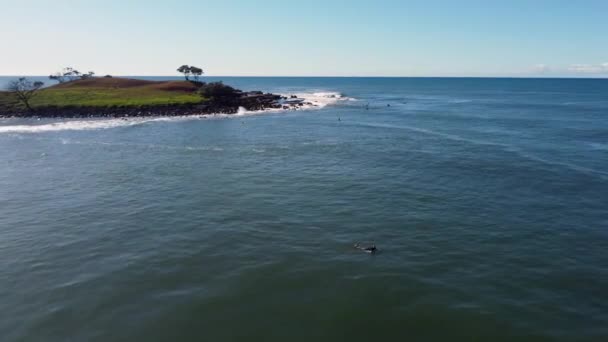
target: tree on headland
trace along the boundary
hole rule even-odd
[[[197,83],[199,79],[199,76],[203,74],[203,70],[200,68],[193,66],[186,65],[182,65],[176,70],[180,73],[184,74],[185,80],[187,81],[191,80],[189,78],[192,74],[194,77],[194,79]]]
[[[81,79],[85,79],[93,77],[95,73],[92,70],[87,73],[82,73],[75,69],[71,67],[66,67],[61,71],[56,73],[49,76],[49,79],[63,83]]]
[[[56,73],[49,76],[49,79],[63,83],[67,82],[72,81],[80,76],[80,71],[76,70],[71,67],[66,67],[61,71]]]
[[[191,72],[190,66],[186,65],[182,65],[176,70],[180,73],[184,74],[185,80],[188,81],[189,81],[189,77]]]
[[[199,78],[203,73],[203,69],[194,66],[190,66],[190,71],[191,73],[194,77],[195,81],[199,82]]]
[[[39,81],[33,82],[24,77],[17,79],[8,83],[7,90],[14,94],[18,101],[22,103],[28,110],[32,110],[30,103],[31,98],[35,96],[40,88],[45,84]]]
[[[89,73],[83,74],[81,75],[81,79],[86,79],[94,77],[95,73],[92,71],[87,72]]]

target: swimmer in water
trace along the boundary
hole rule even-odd
[[[358,249],[368,253],[373,254],[377,252],[377,248],[376,248],[375,244],[369,245],[371,246],[363,247],[358,244],[355,244],[354,247]]]

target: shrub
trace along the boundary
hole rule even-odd
[[[200,95],[206,98],[211,99],[218,101],[228,101],[233,99],[237,97],[239,92],[232,87],[225,85],[221,82],[214,82],[202,85],[199,91]]]

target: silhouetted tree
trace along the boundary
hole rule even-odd
[[[57,74],[49,75],[49,79],[56,81],[60,83],[64,83],[65,81],[65,79],[62,74],[56,73]]]
[[[24,77],[17,79],[8,83],[7,90],[14,94],[18,101],[22,103],[28,110],[32,110],[30,103],[31,98],[35,96],[40,88],[45,84],[39,81],[33,82]]]
[[[186,81],[190,81],[189,80],[190,75],[193,75],[196,82],[198,82],[199,78],[199,76],[203,74],[203,69],[193,66],[186,65],[182,65],[176,70],[179,72],[183,74],[184,74]]]
[[[195,81],[199,82],[199,76],[200,76],[204,73],[203,70],[203,69],[193,66],[190,66],[190,71],[191,73],[194,77]]]
[[[63,83],[72,81],[80,79],[85,79],[90,78],[94,76],[94,71],[89,71],[88,73],[84,74],[75,69],[71,67],[66,67],[61,71],[56,73],[49,76],[49,79]]]
[[[86,79],[94,77],[95,73],[92,71],[87,72],[89,73],[83,74],[81,75],[81,79]]]
[[[176,70],[179,72],[183,74],[184,74],[185,80],[188,81],[190,76],[191,70],[190,66],[186,65],[182,65]]]

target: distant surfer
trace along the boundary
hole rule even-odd
[[[355,244],[354,247],[355,248],[363,251],[367,253],[373,254],[377,252],[377,248],[376,248],[375,244],[370,245],[365,247],[358,244]]]

